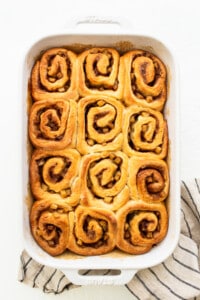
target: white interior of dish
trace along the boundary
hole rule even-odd
[[[23,202],[23,220],[23,228],[25,248],[32,257],[37,261],[44,264],[62,269],[108,269],[143,269],[157,264],[165,260],[173,251],[178,241],[180,226],[180,191],[179,168],[179,141],[178,137],[179,133],[178,124],[179,120],[178,95],[177,69],[174,56],[169,48],[159,41],[151,37],[127,34],[91,34],[65,33],[43,38],[34,44],[28,52],[24,62],[23,85],[23,100],[22,98],[24,135],[23,146],[23,193],[24,197]],[[36,58],[45,49],[57,46],[66,46],[75,44],[82,45],[118,47],[128,51],[132,48],[135,48],[147,50],[159,56],[166,66],[168,71],[168,80],[169,86],[168,99],[165,108],[165,116],[168,122],[169,136],[170,143],[169,148],[170,189],[168,205],[169,213],[169,227],[167,235],[163,241],[149,252],[142,255],[134,255],[120,254],[116,251],[102,256],[82,257],[72,254],[57,258],[52,257],[42,250],[33,239],[29,227],[29,212],[27,202],[28,169],[27,146],[27,87],[31,69]]]

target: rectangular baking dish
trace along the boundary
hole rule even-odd
[[[100,285],[110,284],[119,285],[129,282],[137,271],[143,269],[156,265],[160,263],[170,256],[177,244],[180,230],[180,190],[179,167],[179,131],[178,127],[179,119],[178,94],[178,80],[176,59],[172,53],[171,49],[162,42],[150,36],[140,35],[135,34],[131,27],[121,20],[106,19],[90,17],[81,20],[72,22],[70,28],[62,32],[46,36],[35,42],[26,53],[24,60],[23,69],[22,85],[23,91],[22,99],[23,115],[23,182],[23,228],[24,246],[27,252],[38,262],[62,270],[66,275],[74,284],[87,285],[95,284]],[[119,252],[113,252],[109,254],[99,256],[83,257],[73,254],[60,258],[52,257],[41,249],[34,240],[31,234],[29,224],[29,204],[27,200],[28,190],[28,182],[27,119],[27,112],[28,84],[32,67],[35,60],[41,51],[52,47],[61,46],[73,46],[76,45],[84,49],[85,46],[101,46],[112,47],[126,51],[136,48],[146,50],[158,55],[167,67],[169,91],[164,113],[168,123],[169,137],[169,151],[170,193],[168,198],[169,222],[169,226],[167,235],[162,242],[146,254],[138,255],[119,254]],[[98,275],[82,276],[79,271],[86,269],[93,269],[97,270],[106,269],[120,270],[117,274],[108,276]]]

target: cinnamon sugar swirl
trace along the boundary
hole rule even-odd
[[[147,159],[132,157],[129,162],[129,176],[128,183],[130,190],[131,198],[137,200],[142,200],[151,203],[159,202],[163,201],[167,198],[169,191],[169,176],[168,167],[165,161],[158,159]]]
[[[38,148],[51,149],[63,149],[67,147],[73,147],[75,144],[76,135],[75,137],[76,129],[76,103],[72,101],[56,100],[43,100],[34,103],[31,108],[29,116],[29,136],[31,141],[34,146]]]
[[[90,96],[80,99],[78,106],[78,124],[77,145],[77,149],[83,154],[109,150],[110,151],[114,150],[118,150],[121,148],[123,139],[122,132],[122,125],[123,107],[121,103],[117,100],[112,97],[93,95],[95,96]]]
[[[115,216],[113,212],[105,209],[96,208],[92,207],[91,208],[80,206],[74,211],[74,217],[71,216],[72,227],[73,225],[72,233],[70,236],[69,244],[69,248],[71,251],[81,255],[99,255],[107,253],[113,250],[115,246],[115,241],[117,226],[116,220]]]
[[[36,62],[32,70],[31,77],[31,93],[34,101],[43,100],[52,100],[61,99],[65,100],[69,99],[78,100],[77,83],[77,78],[76,63],[77,55],[71,51],[64,48],[53,48],[44,52],[40,58]]]
[[[126,105],[133,105],[131,104],[147,107],[161,111],[163,109],[165,102],[167,98],[167,76],[166,69],[162,61],[158,57],[151,53],[146,51],[140,50],[132,50],[134,51],[127,52],[122,58],[125,68],[125,75],[126,79],[124,83],[124,92],[123,99]]]
[[[78,57],[78,75],[79,81],[78,85],[80,96],[97,95],[103,95],[103,94],[114,97],[120,99],[122,98],[123,86],[124,75],[124,71],[123,64],[120,63],[120,55],[115,49],[111,48],[96,48],[98,47],[83,51]]]
[[[71,209],[68,205],[62,202],[58,201],[51,201],[48,198],[42,201],[37,201],[33,203],[30,214],[30,224],[32,233],[34,238],[43,250],[50,254],[50,255],[55,256],[62,254],[67,249],[69,240],[69,236],[70,232],[69,213]]]
[[[46,198],[52,200],[61,200],[71,206],[75,206],[79,201],[80,189],[79,178],[77,178],[80,161],[80,157],[79,153],[75,149],[71,149],[56,151],[45,151],[38,149],[33,152],[30,163],[30,180],[31,190],[36,200],[45,200]]]
[[[165,236],[167,232],[168,224],[168,216],[166,208],[163,203],[157,204],[148,204],[141,201],[130,201],[118,211],[116,215],[117,217],[118,230],[117,235],[117,247],[123,251],[132,254],[140,254],[144,253],[148,251],[155,245],[159,243]]]
[[[129,191],[127,186],[128,172],[128,159],[124,153],[119,151],[117,152],[111,152],[95,153],[86,155],[82,161],[81,171],[81,175],[80,175],[82,183],[81,187],[82,191],[81,200],[81,204],[85,206],[101,207],[115,211],[129,200]]]
[[[163,159],[167,156],[168,146],[168,132],[167,123],[163,116],[163,114],[157,111],[147,108],[135,106],[131,106],[125,110],[124,116],[123,137],[124,135],[123,149],[125,153],[129,156],[133,156],[155,158],[159,158]]]

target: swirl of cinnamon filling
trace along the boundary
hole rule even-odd
[[[157,244],[163,240],[167,232],[168,224],[168,216],[166,208],[163,203],[149,204],[145,203],[141,201],[130,201],[118,211],[116,215],[117,219],[118,228],[117,239],[117,247],[123,251],[132,254],[139,254],[144,253],[150,250],[152,246]]]
[[[103,94],[121,99],[123,90],[123,65],[120,64],[120,56],[118,52],[114,49],[110,48],[92,48],[82,52],[78,57],[78,66],[79,82],[78,86],[80,95],[85,96],[95,94]]]
[[[71,146],[75,145],[76,116],[76,103],[72,101],[54,100],[49,101],[43,100],[45,101],[39,101],[34,103],[31,108],[29,118],[29,136],[31,141],[35,147],[48,149],[52,149],[56,150],[65,148]]]
[[[128,185],[130,189],[130,193],[132,198],[138,200],[143,200],[147,202],[160,202],[166,199],[168,195],[169,191],[169,174],[167,165],[165,161],[157,159],[148,159],[138,158],[132,157],[129,162],[129,174]]]
[[[123,107],[121,103],[115,99],[111,97],[103,96],[89,96],[81,99],[78,104],[78,127],[77,148],[82,154],[86,154],[92,152],[96,152],[108,150],[117,150],[121,148],[123,138],[121,125],[122,121]]]
[[[64,99],[64,100],[71,99],[76,100],[78,97],[76,82],[77,75],[76,66],[76,61],[77,57],[75,53],[66,49],[62,48],[53,48],[44,52],[40,59],[37,60],[32,70],[31,79],[31,90],[32,96],[34,100],[42,100],[51,99],[49,100]]]
[[[67,149],[69,150],[51,151],[35,150],[31,158],[30,167],[30,180],[31,190],[36,199],[40,199],[61,200],[72,206],[76,205],[79,201],[80,185],[79,178],[77,177],[78,173],[80,158],[79,152],[73,149]]]
[[[38,201],[34,202],[31,209],[30,216],[30,224],[32,233],[34,238],[41,248],[51,255],[56,256],[63,253],[66,249],[68,245],[69,239],[70,230],[69,226],[69,217],[70,207],[62,202],[56,200],[52,201],[47,198],[46,200]]]
[[[129,200],[129,193],[128,188],[126,185],[127,181],[128,169],[128,159],[124,153],[118,151],[116,152],[106,152],[90,154],[85,156],[82,161],[81,171],[82,185],[82,189],[81,204],[88,206],[102,207],[107,209],[116,210]]]
[[[147,108],[138,107],[132,106],[127,109],[125,113],[123,131],[124,136],[124,140],[123,149],[126,154],[130,156],[134,155],[142,157],[161,158],[161,159],[165,158],[167,154],[168,144],[168,136],[167,123],[160,112]]]
[[[81,255],[98,255],[107,253],[111,251],[115,247],[116,225],[116,220],[115,216],[113,212],[105,209],[95,208],[91,208],[80,206],[74,211],[73,230],[73,234],[70,235],[69,249],[74,252]]]
[[[123,55],[122,60],[126,70],[127,80],[125,81],[124,92],[124,100],[126,105],[130,105],[135,104],[145,107],[147,107],[161,111],[163,109],[167,96],[167,80],[166,69],[162,61],[156,56],[146,51],[138,50],[130,51]]]

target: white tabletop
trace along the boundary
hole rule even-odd
[[[126,18],[132,26],[132,32],[154,36],[171,45],[178,59],[180,75],[180,118],[181,124],[180,131],[181,143],[180,141],[181,159],[180,164],[181,178],[198,177],[200,165],[200,139],[199,130],[200,96],[198,90],[200,86],[200,35],[199,31],[200,25],[200,12],[197,0],[167,1],[157,0],[147,1],[143,0],[137,1],[124,0],[120,1],[102,0],[98,2],[86,0],[82,1],[51,0],[17,1],[5,0],[0,3],[0,83],[1,115],[0,119],[1,127],[1,169],[0,173],[1,179],[1,203],[0,207],[1,241],[0,298],[5,300],[16,299],[69,299],[97,299],[134,299],[124,287],[101,286],[97,287],[84,287],[72,290],[56,296],[52,295],[47,295],[37,289],[33,289],[17,281],[17,276],[20,252],[23,248],[23,241],[21,231],[21,180],[21,128],[21,93],[22,60],[27,48],[41,36],[46,34],[65,29],[71,17],[80,16],[94,16],[99,14],[103,16],[120,16]]]

